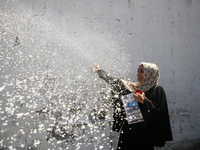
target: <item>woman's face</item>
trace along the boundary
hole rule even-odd
[[[144,70],[143,66],[139,66],[137,72],[137,78],[138,82],[142,82],[144,79]]]

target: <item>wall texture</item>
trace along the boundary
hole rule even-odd
[[[165,89],[167,96],[174,141],[168,143],[163,149],[181,149],[190,147],[199,146],[200,132],[200,111],[199,107],[200,73],[199,67],[200,45],[200,0],[164,0],[160,1],[134,0],[37,0],[0,0],[0,93],[0,149],[114,149],[117,143],[118,135],[110,130],[112,115],[109,93],[109,85],[100,80],[97,75],[90,73],[90,66],[94,63],[99,63],[102,68],[113,75],[127,80],[136,81],[136,71],[140,61],[152,62],[157,64],[160,70],[160,83]]]

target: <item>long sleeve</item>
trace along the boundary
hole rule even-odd
[[[97,71],[98,74],[100,78],[101,78],[106,82],[112,86],[112,90],[114,90],[116,92],[124,93],[126,90],[127,92],[127,90],[124,85],[120,78],[117,78],[112,76],[103,70],[102,71],[101,69]]]

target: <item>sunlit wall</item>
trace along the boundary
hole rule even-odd
[[[0,65],[0,149],[86,149],[113,149],[117,146],[118,133],[111,132],[112,109],[110,99],[110,87],[95,74],[91,74],[90,67],[95,63],[99,63],[101,68],[113,75],[131,81],[136,81],[136,71],[140,62],[144,61],[156,63],[161,71],[160,83],[165,89],[167,96],[174,141],[167,143],[166,149],[172,149],[174,145],[182,141],[188,141],[200,138],[200,114],[199,110],[200,70],[198,69],[200,52],[200,0],[175,0],[152,1],[130,0],[126,1],[116,0],[0,0]]]

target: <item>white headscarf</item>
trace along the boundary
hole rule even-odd
[[[132,83],[134,82],[129,82],[122,80],[123,83],[127,89],[131,92],[135,92],[137,90],[142,90],[140,91],[145,92],[147,91],[153,87],[158,85],[159,75],[159,70],[156,64],[144,62],[141,62],[140,65],[142,65],[144,69],[144,78],[142,82],[140,83],[141,82]]]

